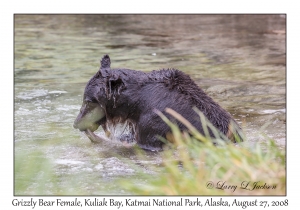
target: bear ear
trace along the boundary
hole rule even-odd
[[[109,56],[108,55],[104,55],[102,59],[101,60],[100,65],[101,63],[101,69],[107,68],[111,68],[110,67],[111,62]]]

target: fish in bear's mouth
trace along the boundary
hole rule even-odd
[[[105,110],[101,107],[96,105],[92,103],[84,103],[77,118],[74,123],[73,127],[80,130],[82,132],[93,142],[113,141],[115,143],[120,143],[124,146],[129,147],[136,144],[135,133],[136,129],[135,123],[128,120],[116,119],[108,120],[105,114]],[[98,135],[94,133],[100,125],[101,125],[106,135]]]

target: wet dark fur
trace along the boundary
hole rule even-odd
[[[100,104],[104,107],[106,116],[96,123],[106,129],[107,123],[113,123],[123,122],[126,120],[130,121],[135,128],[134,138],[141,147],[147,149],[161,149],[163,144],[156,136],[164,137],[171,130],[153,110],[155,109],[160,111],[167,116],[170,117],[164,110],[169,107],[179,113],[198,129],[202,133],[204,133],[199,116],[192,108],[197,107],[216,128],[226,136],[229,132],[229,126],[230,122],[236,123],[228,113],[201,90],[187,74],[175,69],[164,69],[147,73],[126,69],[111,69],[108,54],[102,58],[100,70],[92,77],[85,88],[84,99]],[[180,129],[184,131],[185,127],[179,123]],[[209,135],[213,136],[212,131]]]

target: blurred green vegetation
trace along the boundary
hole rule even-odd
[[[148,183],[144,185],[136,185],[132,183],[123,183],[124,187],[131,190],[134,194],[141,195],[286,195],[286,160],[285,151],[278,147],[272,139],[267,139],[264,144],[255,144],[255,146],[251,146],[244,142],[237,145],[230,142],[214,139],[214,141],[219,145],[215,146],[212,141],[202,135],[190,124],[178,114],[169,109],[170,113],[189,128],[189,132],[181,132],[177,125],[168,120],[165,116],[161,115],[165,122],[171,127],[173,135],[172,144],[167,144],[172,149],[165,150],[163,159],[164,165],[164,170],[158,174],[155,175],[156,179],[151,176]],[[255,183],[262,188],[271,187],[268,189],[253,189]],[[237,186],[235,190],[232,186]],[[272,186],[276,186],[274,190]]]

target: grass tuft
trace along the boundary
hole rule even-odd
[[[142,186],[137,186],[133,183],[127,183],[125,187],[135,194],[140,195],[286,195],[286,176],[285,169],[286,163],[285,152],[277,146],[273,140],[266,137],[266,142],[250,146],[245,142],[235,144],[228,141],[220,140],[221,135],[215,135],[217,138],[211,140],[203,135],[191,124],[179,114],[172,110],[167,108],[166,112],[178,120],[188,128],[188,131],[181,132],[176,124],[172,123],[168,118],[158,111],[155,112],[170,126],[173,135],[171,141],[173,142],[166,145],[168,149],[163,152],[163,163],[164,167],[163,171],[155,175],[157,178],[153,179],[153,174],[149,179],[148,183]],[[218,134],[217,130],[210,125],[199,112],[198,112],[203,125],[208,126],[216,134]],[[208,129],[204,127],[204,132],[208,135]],[[212,143],[217,141],[217,147]]]

